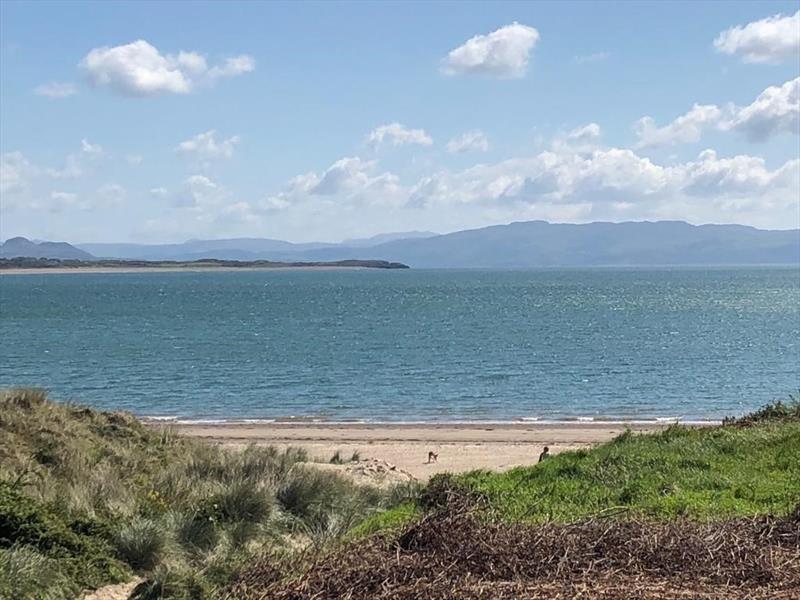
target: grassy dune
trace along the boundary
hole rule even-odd
[[[138,591],[138,598],[212,598],[243,565],[259,556],[288,556],[301,546],[307,553],[336,540],[370,514],[393,505],[406,493],[404,489],[383,491],[354,484],[339,475],[309,467],[305,453],[299,450],[280,451],[267,447],[251,447],[238,453],[148,428],[128,414],[99,412],[84,407],[51,403],[40,390],[9,390],[0,395],[0,598],[76,598],[81,590],[130,579],[134,573],[147,578]]]

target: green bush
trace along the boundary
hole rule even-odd
[[[61,570],[57,561],[40,553],[30,546],[22,545],[0,550],[0,598],[23,600],[69,600],[77,596],[80,591],[79,586],[66,574]]]
[[[7,566],[17,568],[20,560],[38,555],[52,567],[42,573],[58,573],[48,578],[54,582],[68,577],[76,588],[93,589],[107,583],[123,581],[129,577],[129,572],[125,565],[116,559],[108,539],[110,525],[87,518],[78,520],[71,519],[66,515],[23,494],[19,488],[7,482],[0,482],[0,549],[12,552],[5,556]],[[65,588],[59,583],[55,589]]]

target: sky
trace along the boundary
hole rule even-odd
[[[694,223],[736,223],[771,229],[800,228],[800,5],[796,2],[531,2],[519,3],[323,2],[4,2],[0,3],[0,236],[78,242],[179,242],[194,238],[263,237],[298,241],[332,241],[398,231],[450,231],[534,219],[558,222],[685,220]]]

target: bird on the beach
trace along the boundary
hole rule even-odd
[[[537,461],[540,463],[544,460],[550,457],[549,451],[549,447],[545,446],[543,450],[539,456],[539,460]]]
[[[428,454],[428,464],[437,462],[438,458],[438,453],[434,453],[433,451],[429,451]]]

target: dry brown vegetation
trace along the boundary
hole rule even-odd
[[[489,506],[480,500],[453,490],[443,490],[444,501],[397,536],[376,535],[351,544],[314,562],[302,575],[283,581],[273,562],[263,561],[243,571],[227,595],[227,600],[313,600],[366,599],[392,600],[477,599],[668,599],[787,599],[800,597],[800,507],[787,517],[742,518],[713,523],[702,523],[686,520],[667,522],[594,518],[570,524],[523,525],[494,522],[488,516]]]

